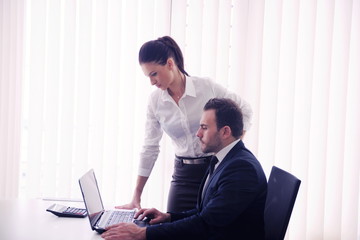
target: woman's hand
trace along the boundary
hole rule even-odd
[[[141,209],[141,198],[142,192],[146,183],[148,179],[148,177],[138,176],[135,190],[133,196],[132,200],[130,203],[123,205],[117,206],[114,208],[123,209],[132,209],[136,208],[137,209]]]
[[[141,209],[141,206],[139,201],[136,201],[134,200],[129,203],[124,205],[116,206],[115,207],[115,208],[120,209]]]

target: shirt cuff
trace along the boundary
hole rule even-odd
[[[141,176],[145,177],[149,177],[151,172],[151,169],[139,168],[138,171],[138,175]]]

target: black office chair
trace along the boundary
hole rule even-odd
[[[300,185],[301,181],[297,178],[291,174],[273,165],[269,178],[268,183],[268,190],[266,202],[265,207],[264,219],[265,223],[265,235],[267,240],[280,240],[284,239],[290,218]]]

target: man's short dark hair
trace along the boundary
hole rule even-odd
[[[240,138],[243,132],[243,119],[241,111],[239,107],[233,100],[226,98],[213,98],[206,103],[204,107],[204,111],[213,109],[215,112],[217,128],[218,130],[225,126],[229,126],[232,132],[232,135],[236,138]]]

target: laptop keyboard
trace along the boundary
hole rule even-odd
[[[114,211],[109,218],[107,224],[106,222],[106,227],[112,225],[122,222],[132,222],[134,217],[134,211],[125,212],[119,211]]]

